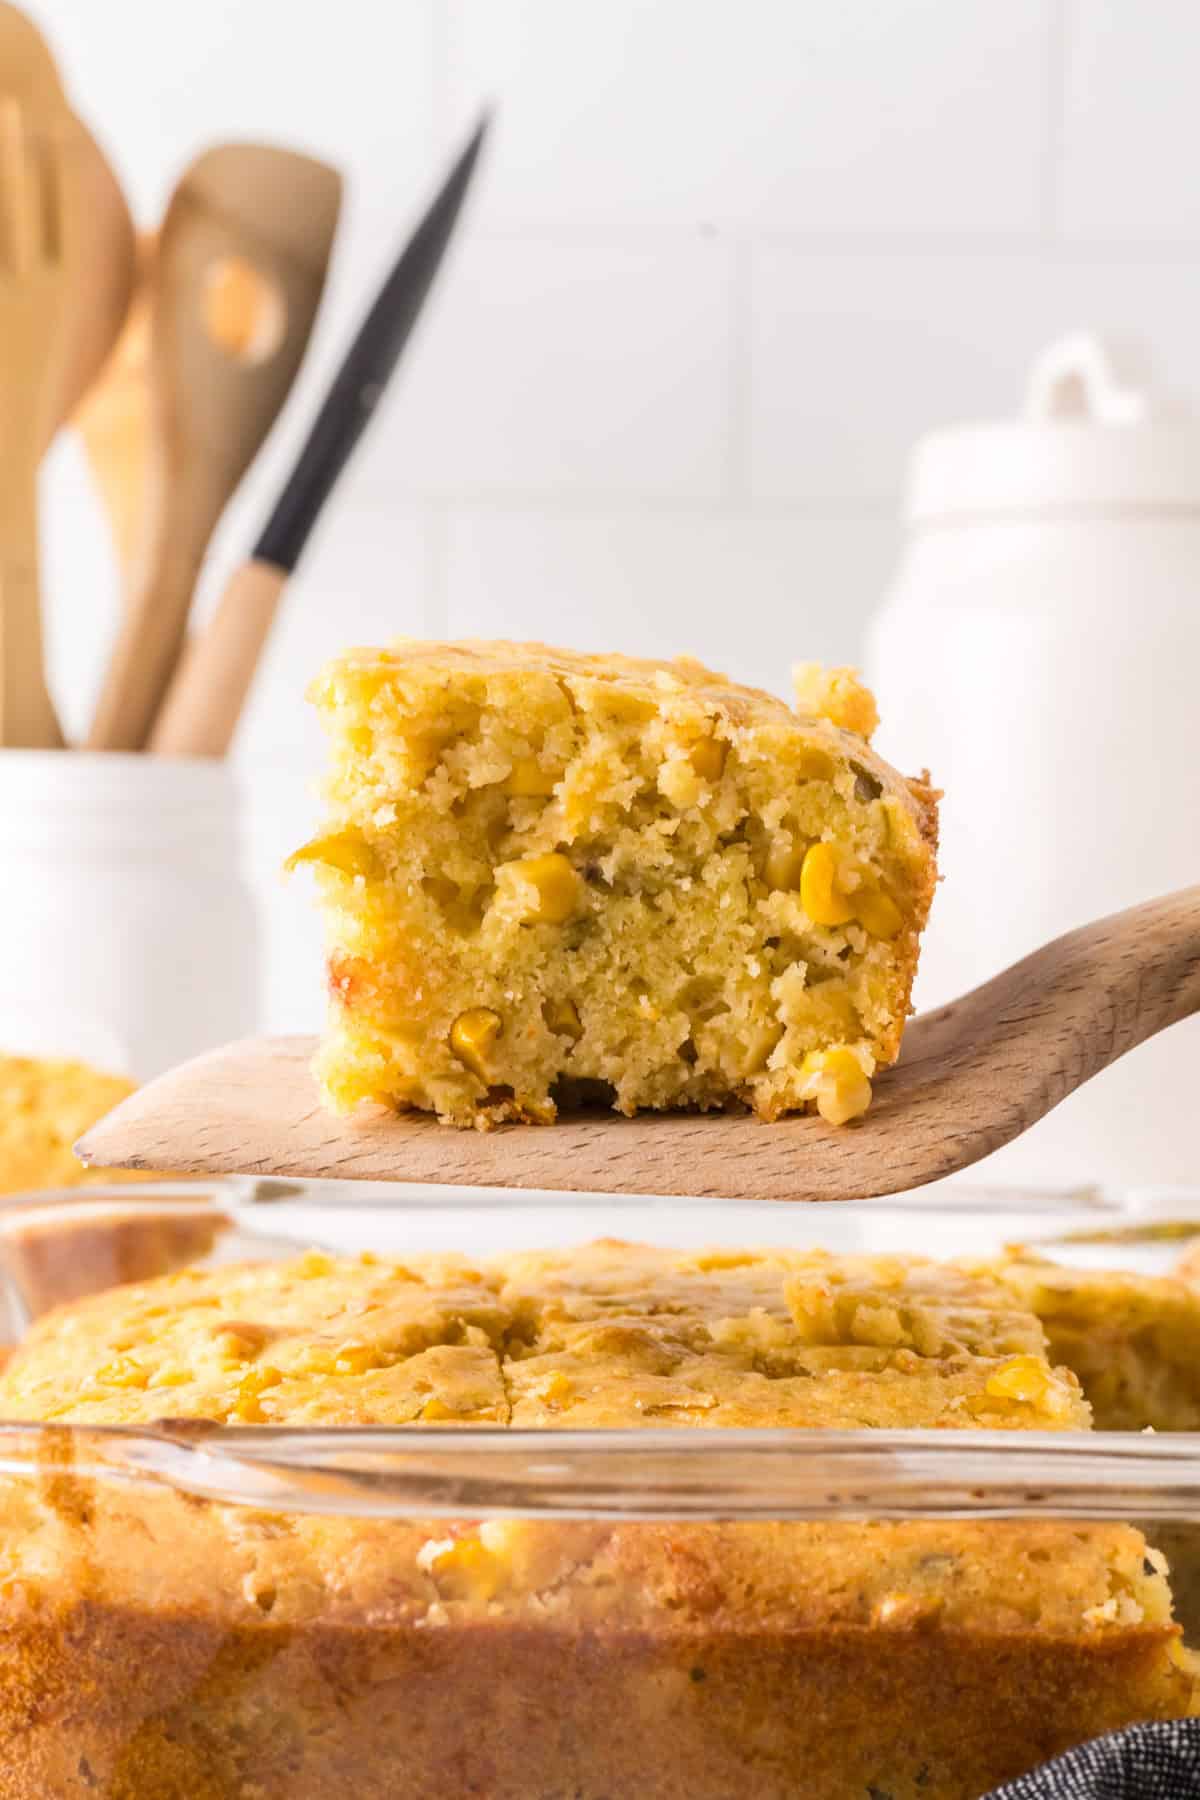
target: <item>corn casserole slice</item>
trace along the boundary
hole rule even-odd
[[[970,1800],[1080,1740],[1124,1724],[1197,1711],[1197,1662],[1181,1645],[1165,1560],[1135,1526],[1046,1519],[760,1521],[373,1517],[208,1503],[164,1487],[98,1479],[51,1430],[35,1480],[0,1480],[0,1795],[11,1800],[104,1793],[130,1800],[409,1800],[484,1793],[492,1800],[720,1800],[743,1791],[763,1800]],[[918,1259],[728,1250],[685,1252],[609,1243],[494,1258],[330,1256],[186,1271],[73,1303],[38,1323],[0,1381],[0,1418],[94,1426],[206,1420],[231,1425],[921,1427],[1086,1430],[1090,1415],[1073,1372],[1052,1366],[1038,1318],[995,1276]]]
[[[403,643],[346,653],[323,673],[312,692],[334,747],[325,828],[292,859],[315,865],[327,929],[330,1021],[317,1064],[326,1099],[343,1111],[365,1102],[428,1110],[458,1126],[553,1121],[559,1103],[603,1100],[620,1111],[746,1105],[765,1120],[812,1106],[838,1124],[866,1110],[873,1073],[896,1058],[935,878],[936,797],[925,781],[905,781],[869,748],[875,704],[849,671],[797,670],[798,710],[687,660],[654,662],[505,643]]]

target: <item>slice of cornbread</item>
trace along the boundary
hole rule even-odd
[[[875,705],[849,671],[798,671],[799,711],[684,658],[662,663],[502,643],[412,643],[347,653],[323,673],[312,693],[334,744],[325,829],[292,859],[316,865],[327,926],[331,1015],[318,1066],[326,1097],[341,1110],[365,1101],[430,1110],[456,1125],[552,1120],[562,1100],[604,1099],[621,1111],[745,1103],[766,1120],[812,1105],[837,1124],[867,1108],[873,1072],[896,1058],[935,877],[935,796],[926,783],[905,781],[868,747]]]
[[[1200,1294],[1180,1275],[1151,1275],[1119,1270],[1071,1268],[1024,1251],[977,1268],[1009,1289],[1015,1303],[1036,1315],[1044,1328],[1052,1357],[1070,1366],[1080,1378],[1098,1426],[1105,1430],[1200,1430]]]

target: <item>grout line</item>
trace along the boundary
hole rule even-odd
[[[1063,237],[1045,227],[1030,233],[1003,235],[963,232],[941,236],[887,232],[834,235],[820,232],[761,230],[748,234],[662,228],[650,229],[573,226],[551,223],[505,226],[481,222],[472,232],[475,242],[500,245],[532,245],[570,250],[607,250],[669,253],[709,245],[741,252],[778,250],[800,257],[853,260],[964,259],[1003,262],[1023,257],[1082,262],[1099,256],[1121,259],[1131,253],[1168,264],[1200,260],[1200,233],[1189,239],[1086,236]]]
[[[575,222],[560,219],[531,217],[506,222],[494,219],[480,225],[476,237],[495,243],[553,243],[568,248],[668,251],[700,246],[749,246],[800,250],[817,254],[857,256],[994,252],[997,256],[1039,250],[1044,244],[1040,225],[1029,229],[986,231],[950,227],[943,230],[865,227],[837,231],[825,227],[781,226],[701,225],[671,221],[635,225],[603,220]]]
[[[1060,233],[1063,163],[1066,121],[1066,99],[1071,31],[1069,11],[1070,0],[1050,0],[1051,7],[1048,30],[1048,77],[1046,101],[1045,134],[1041,176],[1043,237],[1047,244],[1055,243]]]
[[[899,519],[900,490],[894,496],[790,497],[769,498],[732,496],[698,498],[595,492],[580,494],[532,490],[463,489],[447,493],[404,494],[401,489],[358,487],[355,506],[359,512],[396,511],[398,503],[420,511],[432,567],[436,569],[439,598],[445,599],[443,558],[448,555],[450,522],[456,512],[470,511],[498,515],[540,515],[565,521],[596,519],[711,520],[717,522],[775,523],[796,521],[890,523]]]

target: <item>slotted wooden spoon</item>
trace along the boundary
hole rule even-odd
[[[807,1116],[765,1125],[745,1116],[644,1114],[628,1120],[610,1113],[564,1118],[551,1127],[505,1126],[488,1133],[454,1130],[419,1114],[337,1118],[323,1110],[308,1068],[315,1044],[305,1037],[249,1040],[212,1052],[154,1081],[116,1108],[75,1146],[85,1163],[131,1168],[620,1193],[783,1200],[850,1200],[908,1190],[962,1170],[1021,1134],[1093,1075],[1154,1034],[1200,1010],[1200,886],[1098,921],[1050,944],[959,1000],[912,1023],[898,1067],[879,1078],[874,1105],[862,1121],[839,1129]]]
[[[267,145],[225,144],[206,151],[185,173],[172,197],[158,237],[150,299],[151,438],[143,541],[88,741],[89,749],[143,749],[181,650],[192,593],[212,531],[283,404],[305,351],[323,287],[340,204],[341,180],[334,168],[309,157]]]

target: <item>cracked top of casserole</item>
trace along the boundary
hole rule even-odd
[[[477,1264],[458,1257],[337,1258],[315,1251],[291,1261],[182,1272],[79,1301],[40,1320],[0,1380],[0,1417],[134,1424],[174,1417],[289,1425],[511,1424],[515,1426],[1080,1427],[1090,1417],[1073,1373],[1050,1366],[1040,1322],[989,1277],[907,1258],[837,1258],[814,1252],[677,1252],[602,1241],[568,1253],[521,1253]]]

